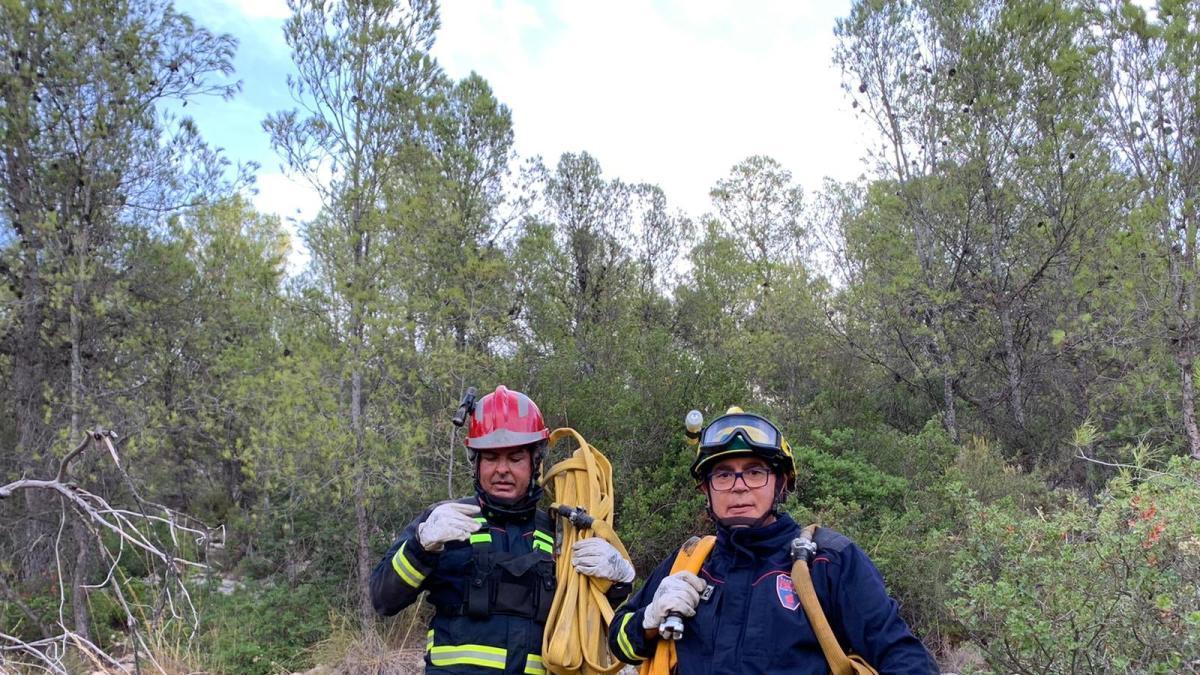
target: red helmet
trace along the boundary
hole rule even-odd
[[[520,446],[546,440],[550,435],[538,408],[529,397],[520,392],[512,391],[501,385],[495,391],[484,396],[475,404],[465,445],[473,451],[484,449]]]

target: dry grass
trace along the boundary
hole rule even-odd
[[[378,630],[363,631],[356,618],[335,612],[330,615],[330,637],[310,647],[310,662],[318,664],[304,675],[416,675],[424,672],[424,660],[426,629],[430,616],[429,608],[425,605],[412,607],[380,625]],[[199,653],[195,645],[157,633],[150,637],[152,658],[143,657],[139,664],[141,673],[173,675],[223,675],[209,667],[203,654]],[[120,659],[121,670],[79,655],[68,670],[86,675],[128,675],[136,670],[130,654]],[[44,669],[10,659],[0,661],[0,674],[45,673]]]
[[[385,623],[381,631],[373,630],[363,631],[355,618],[343,615],[331,615],[332,630],[329,638],[312,647],[312,661],[320,665],[309,671],[308,675],[404,675],[424,673],[425,630],[429,620],[428,609],[423,606],[413,606]]]

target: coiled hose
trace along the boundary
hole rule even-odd
[[[576,571],[571,564],[571,547],[576,541],[593,536],[602,537],[628,560],[629,555],[613,528],[614,492],[611,462],[572,428],[560,428],[550,433],[549,446],[570,435],[579,445],[569,458],[557,463],[547,471],[542,483],[549,488],[553,500],[552,511],[564,517],[558,522],[556,543],[556,571],[557,587],[543,638],[542,659],[547,671],[556,674],[608,675],[621,669],[622,664],[613,657],[607,648],[607,638],[614,611],[605,595],[613,582],[584,575]]]

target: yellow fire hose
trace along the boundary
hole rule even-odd
[[[669,573],[674,574],[685,571],[698,575],[715,544],[717,538],[712,535],[702,537],[691,537],[679,551]],[[656,644],[654,653],[639,667],[639,675],[668,675],[676,669],[678,659],[674,640],[660,639]]]
[[[551,485],[552,510],[563,515],[570,513],[577,517],[560,520],[558,529],[556,568],[557,587],[543,638],[542,658],[545,668],[556,675],[576,674],[595,675],[616,673],[623,665],[610,654],[607,645],[608,629],[615,612],[604,595],[613,582],[580,574],[571,565],[571,547],[576,541],[593,536],[601,537],[612,545],[628,560],[629,555],[613,529],[614,495],[611,463],[572,428],[560,428],[550,433],[549,446],[570,435],[579,445],[570,457],[550,467],[542,481],[543,485]]]

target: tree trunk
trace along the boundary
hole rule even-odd
[[[1181,380],[1181,407],[1185,432],[1191,457],[1200,461],[1200,430],[1197,425],[1196,412],[1196,397],[1193,373],[1194,355],[1188,353],[1191,349],[1180,349],[1176,355],[1177,364],[1180,370]]]
[[[22,472],[28,475],[39,475],[49,464],[39,458],[48,439],[42,422],[45,400],[42,385],[46,375],[45,352],[41,334],[45,311],[45,291],[40,272],[40,238],[32,231],[37,228],[31,223],[36,216],[30,211],[22,211],[20,217],[25,221],[16,226],[23,235],[20,244],[21,267],[19,324],[14,341],[12,359],[13,364],[12,389],[17,436],[16,451]],[[28,548],[22,556],[21,578],[28,580],[43,576],[54,563],[47,546],[33,546],[48,533],[46,525],[34,517],[25,521],[24,543]],[[24,496],[26,513],[38,513],[50,507],[50,502],[36,491],[26,490]]]
[[[40,383],[45,369],[40,360],[43,352],[39,335],[42,315],[41,288],[35,271],[27,267],[24,273],[24,296],[22,318],[13,355],[13,389],[17,434],[17,455],[24,474],[37,476],[47,464],[37,459],[39,447],[45,439],[42,430],[43,393]],[[46,532],[46,527],[38,518],[28,518],[25,525],[24,544],[28,548],[22,555],[22,578],[28,580],[42,576],[53,565],[53,559],[44,546],[34,546]],[[38,491],[28,490],[24,492],[26,513],[37,513],[50,506]],[[31,255],[26,261],[36,257]]]
[[[363,329],[356,309],[353,321],[352,338],[351,407],[351,427],[355,445],[354,480],[355,542],[358,575],[358,594],[360,617],[364,630],[374,626],[375,615],[369,592],[369,580],[372,567],[369,546],[369,524],[367,516],[366,492],[367,471],[363,419],[363,388],[360,355]]]
[[[943,384],[944,426],[952,441],[958,444],[960,437],[957,423],[956,406],[956,397],[952,374],[950,370],[950,358],[946,355],[942,355],[942,373]]]
[[[1018,429],[1024,431],[1026,424],[1026,419],[1023,404],[1024,397],[1020,361],[1016,343],[1015,329],[1011,309],[1006,301],[999,309],[1005,355],[1005,361],[1007,374],[1008,396],[1011,414]]]
[[[447,499],[455,499],[453,481],[455,465],[456,441],[457,436],[455,427],[451,426],[449,433],[449,446],[448,459],[447,482]],[[460,382],[460,389],[462,388]]]
[[[369,526],[366,502],[366,467],[359,466],[355,479],[355,506],[356,542],[359,584],[360,615],[364,629],[372,630],[376,619],[369,592],[369,581],[372,568],[369,546]]]
[[[1200,460],[1200,430],[1197,426],[1196,413],[1196,397],[1194,377],[1197,337],[1196,290],[1198,221],[1194,204],[1196,189],[1192,187],[1185,187],[1183,198],[1183,211],[1178,221],[1166,220],[1163,237],[1173,237],[1178,230],[1184,240],[1171,247],[1170,270],[1175,292],[1174,300],[1176,315],[1174,322],[1175,333],[1172,351],[1180,371],[1182,419],[1190,456]],[[1193,176],[1200,175],[1199,167]]]
[[[71,346],[69,403],[70,407],[70,438],[74,440],[82,436],[81,417],[83,382],[83,367],[81,358],[82,322],[80,312],[84,266],[82,259],[86,246],[80,247],[76,241],[77,273],[73,283],[70,313],[70,332]],[[90,532],[81,518],[74,518],[72,527],[76,553],[72,575],[72,606],[76,633],[90,641],[90,615],[85,586],[88,582],[88,571],[90,564]]]
[[[1019,431],[1024,431],[1026,424],[1024,409],[1021,364],[1016,343],[1016,332],[1012,315],[1012,299],[1007,291],[1009,279],[1004,254],[1006,239],[1004,214],[998,201],[991,171],[985,168],[982,173],[984,200],[987,219],[991,226],[990,231],[989,254],[991,271],[990,296],[1001,325],[1006,373],[1006,396],[1013,422]]]
[[[73,518],[72,529],[76,553],[71,581],[72,593],[72,604],[74,623],[74,631],[86,640],[91,640],[90,631],[90,614],[86,586],[88,582],[88,571],[91,561],[91,535],[81,516]]]

